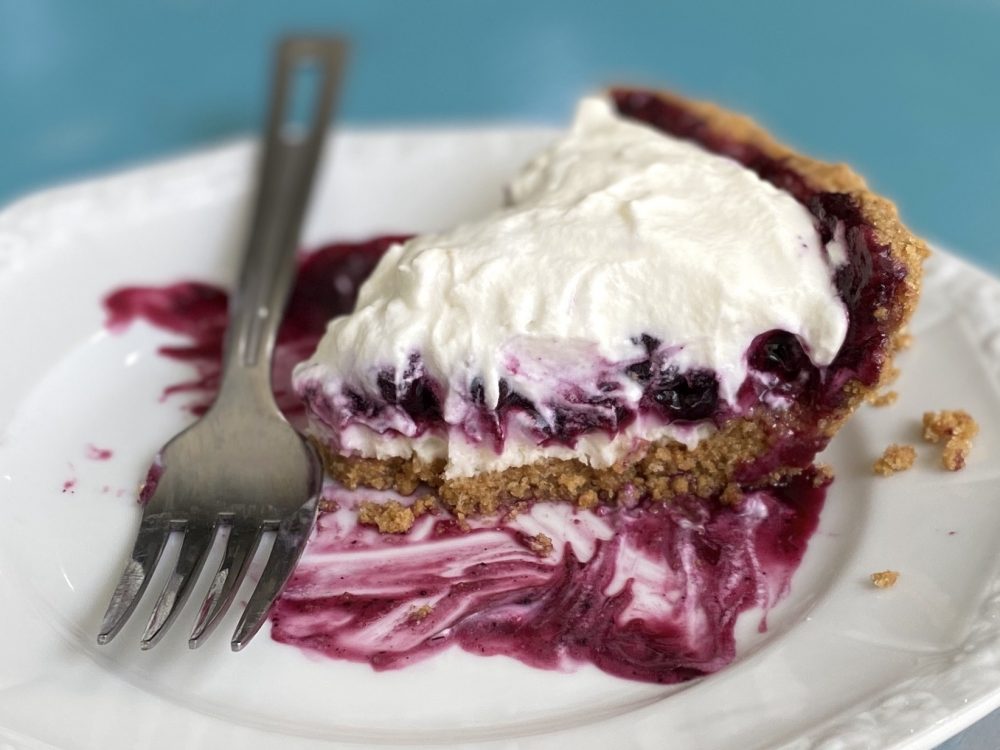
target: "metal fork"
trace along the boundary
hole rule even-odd
[[[142,649],[151,648],[164,636],[185,602],[217,535],[224,538],[225,552],[202,605],[189,640],[191,649],[201,644],[228,611],[265,531],[275,531],[272,550],[230,642],[235,652],[243,648],[263,624],[270,607],[291,574],[315,522],[323,468],[314,448],[290,426],[277,408],[271,389],[271,360],[277,332],[294,281],[294,253],[346,57],[346,42],[337,38],[292,37],[278,47],[263,156],[259,171],[254,215],[237,288],[231,299],[221,385],[217,398],[204,417],[169,441],[159,453],[160,476],[144,508],[133,551],[108,607],[98,637],[99,645],[110,642],[130,617],[143,594],[172,532],[184,533],[176,565],[157,600],[141,640]],[[312,100],[313,112],[304,132],[293,133],[288,126],[294,76],[307,64],[321,75]]]

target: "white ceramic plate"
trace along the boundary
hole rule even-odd
[[[820,524],[788,598],[769,615],[769,632],[756,633],[757,616],[745,614],[738,628],[739,655],[734,665],[707,679],[668,689],[619,680],[588,667],[571,674],[533,670],[505,657],[479,658],[454,649],[404,670],[374,674],[367,666],[327,660],[271,641],[264,631],[243,654],[231,654],[222,635],[197,652],[186,651],[187,618],[151,653],[135,646],[142,615],[108,648],[94,645],[98,622],[131,541],[138,512],[132,494],[155,449],[188,419],[176,404],[158,401],[162,387],[188,373],[154,353],[166,335],[141,325],[113,337],[104,331],[100,299],[112,287],[193,278],[226,282],[232,277],[246,211],[252,147],[239,144],[182,160],[47,193],[22,202],[0,215],[0,324],[4,345],[0,384],[0,697],[0,748],[91,748],[105,750],[200,748],[314,748],[329,744],[534,747],[765,748],[927,748],[1000,705],[1000,589],[995,548],[1000,533],[999,466],[989,458],[1000,440],[1000,283],[941,252],[931,262],[913,350],[902,359],[901,401],[889,409],[866,409],[840,433],[826,457],[839,472]],[[552,133],[546,129],[507,129],[349,133],[338,137],[321,179],[306,242],[433,229],[480,212],[500,201],[502,182]],[[870,463],[889,441],[919,442],[918,418],[925,408],[969,409],[983,425],[969,468],[955,476],[938,469],[935,449],[921,445],[917,468],[891,479],[874,478]],[[867,575],[889,567],[903,573],[895,589],[875,591]],[[114,450],[110,461],[87,460],[88,443]]]

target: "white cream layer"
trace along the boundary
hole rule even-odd
[[[362,425],[350,425],[340,433],[340,448],[345,452],[371,458],[385,459],[415,457],[427,463],[447,457],[445,477],[450,479],[530,464],[545,458],[558,459],[576,459],[596,468],[607,468],[651,442],[669,438],[692,448],[705,437],[716,431],[710,423],[678,425],[640,418],[613,436],[600,431],[590,432],[580,437],[572,447],[558,444],[539,446],[523,433],[509,435],[500,454],[487,442],[474,444],[461,434],[448,438],[426,433],[412,438],[390,433],[380,434]]]
[[[469,387],[474,378],[482,378],[487,406],[497,405],[500,379],[533,401],[544,401],[565,384],[586,383],[596,368],[643,359],[645,352],[636,337],[648,333],[670,348],[669,362],[682,370],[708,368],[718,375],[720,399],[732,403],[747,373],[746,350],[758,334],[778,328],[797,334],[815,364],[829,365],[845,338],[848,314],[833,285],[834,266],[843,259],[840,245],[824,249],[810,213],[794,199],[735,162],[617,115],[607,99],[583,99],[570,132],[526,166],[510,187],[510,204],[482,219],[445,232],[421,236],[390,248],[361,290],[355,313],[332,320],[314,356],[296,369],[296,385],[319,383],[332,397],[344,383],[375,394],[375,373],[388,368],[403,374],[412,353],[420,354],[426,372],[446,387],[445,420],[457,425],[467,412]],[[508,444],[509,457],[483,457],[483,450],[469,450],[461,430],[450,436],[424,440],[436,457],[448,458],[447,474],[457,477],[564,453],[566,447]],[[613,443],[626,452],[635,435],[588,450],[581,440],[578,457],[602,465]],[[374,457],[390,447],[372,432],[370,441],[356,435],[351,449]],[[642,390],[623,376],[620,383],[625,399],[638,401]],[[395,437],[393,454],[407,453]],[[401,424],[403,438],[416,432]]]

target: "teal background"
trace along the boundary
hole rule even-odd
[[[337,30],[349,34],[356,45],[341,118],[352,124],[516,120],[564,123],[580,93],[611,82],[624,81],[674,87],[695,96],[713,99],[755,116],[784,139],[818,156],[853,163],[876,188],[898,202],[904,217],[916,230],[986,267],[1000,271],[1000,245],[996,238],[1000,206],[1000,0],[693,1],[413,0],[0,0],[0,205],[40,187],[204,146],[257,130],[270,45],[279,33],[292,30]],[[949,750],[1000,748],[1000,716],[995,715],[946,745]]]
[[[673,86],[694,95],[714,99],[754,115],[788,141],[818,155],[854,163],[876,188],[898,201],[905,218],[921,233],[986,265],[1000,269],[1000,245],[994,238],[1000,199],[1000,0],[841,0],[837,2],[631,1],[606,2],[398,0],[274,0],[0,0],[0,204],[41,186],[212,143],[257,128],[269,44],[279,32],[295,29],[338,29],[355,39],[355,55],[342,118],[351,123],[517,119],[564,122],[578,94],[614,80]]]

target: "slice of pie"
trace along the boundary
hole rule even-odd
[[[854,410],[889,375],[897,337],[916,306],[926,246],[899,222],[894,205],[871,192],[847,166],[826,164],[792,152],[743,116],[664,93],[623,89],[582,101],[571,129],[525,167],[509,187],[507,205],[477,221],[396,244],[386,253],[362,288],[353,314],[333,319],[314,356],[297,368],[294,380],[332,475],[344,484],[411,493],[423,482],[459,514],[484,513],[521,500],[570,500],[585,506],[691,495],[734,503],[749,489],[802,471]]]

